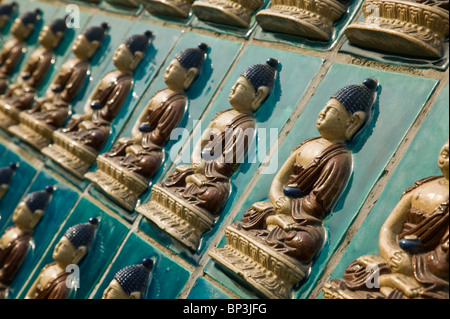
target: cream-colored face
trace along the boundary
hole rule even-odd
[[[39,43],[44,47],[49,49],[54,48],[58,45],[60,39],[59,38],[50,28],[49,26],[45,26],[40,33],[38,39]]]
[[[135,61],[134,63],[135,56],[132,53],[124,43],[122,43],[115,51],[112,59],[114,64],[116,68],[122,71],[132,71],[134,68]]]
[[[84,34],[80,34],[75,40],[72,46],[72,50],[77,57],[81,59],[87,59],[91,57],[95,52],[99,45],[98,41],[96,41],[90,42],[86,37]]]
[[[250,112],[253,110],[252,106],[256,96],[256,92],[255,89],[248,79],[242,76],[240,76],[231,89],[229,95],[229,101],[235,110],[242,112]]]
[[[316,126],[323,138],[330,140],[346,140],[346,131],[352,116],[345,108],[344,105],[337,100],[333,98],[331,98],[319,114],[317,119]]]
[[[24,202],[21,202],[15,209],[12,217],[13,223],[23,229],[30,230],[32,230],[35,226],[39,220],[42,215],[38,212],[33,213],[27,206]]]
[[[53,255],[53,259],[57,262],[64,265],[76,264],[77,253],[77,249],[76,248],[70,241],[66,236],[63,236],[55,247],[54,250]]]
[[[448,179],[449,175],[449,140],[447,140],[447,141],[443,146],[441,149],[439,156],[438,164],[445,177]]]
[[[125,292],[121,286],[117,281],[117,280],[113,279],[109,285],[105,290],[103,294],[103,299],[138,299],[135,294],[129,295]]]
[[[185,69],[177,59],[173,59],[170,64],[166,69],[163,77],[164,81],[169,88],[176,90],[182,90],[184,87],[185,78],[186,78],[188,70]]]
[[[16,37],[20,39],[26,39],[31,31],[30,28],[25,25],[20,18],[16,18],[10,29],[10,33],[14,35]]]

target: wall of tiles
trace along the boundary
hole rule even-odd
[[[108,22],[110,28],[102,46],[92,59],[88,79],[71,105],[72,114],[82,114],[86,103],[101,77],[115,68],[111,60],[115,50],[125,38],[151,30],[153,39],[141,63],[133,75],[134,85],[124,105],[112,123],[110,135],[99,154],[107,153],[120,138],[131,137],[132,128],[154,93],[164,88],[164,71],[178,52],[203,42],[208,44],[209,50],[201,75],[187,92],[189,106],[179,126],[186,128],[188,134],[168,143],[163,164],[152,180],[149,188],[139,199],[138,205],[147,203],[152,195],[152,185],[164,180],[177,165],[184,164],[204,128],[218,112],[229,109],[228,94],[235,81],[246,67],[275,57],[280,63],[273,91],[255,115],[258,128],[273,130],[276,136],[258,139],[258,152],[232,176],[230,196],[213,228],[205,234],[196,252],[189,250],[135,211],[127,211],[96,188],[87,179],[79,179],[15,136],[0,128],[0,168],[16,162],[17,168],[6,193],[0,200],[0,236],[12,225],[13,211],[26,195],[50,185],[56,187],[52,199],[34,233],[32,246],[9,289],[8,298],[23,299],[44,265],[51,263],[54,247],[69,227],[96,217],[100,222],[94,243],[85,259],[80,264],[80,286],[69,298],[99,299],[118,270],[151,257],[155,263],[149,287],[145,295],[146,299],[211,299],[260,298],[256,293],[217,267],[207,252],[225,244],[224,230],[231,222],[241,220],[244,213],[253,203],[269,200],[269,188],[277,170],[301,141],[318,134],[315,124],[318,113],[334,92],[346,85],[360,83],[366,78],[376,78],[380,84],[370,125],[353,146],[353,173],[348,184],[332,212],[324,221],[327,239],[306,280],[293,291],[292,298],[323,298],[320,287],[331,278],[341,277],[346,266],[358,256],[379,252],[377,240],[379,229],[405,189],[418,179],[439,173],[436,161],[440,148],[448,138],[449,89],[447,56],[435,64],[386,56],[351,48],[342,31],[352,21],[360,20],[362,0],[353,1],[344,17],[335,24],[332,36],[327,43],[266,32],[258,26],[253,15],[248,29],[227,27],[202,21],[191,14],[186,20],[153,16],[141,5],[131,9],[113,5],[104,0],[96,5],[83,1],[18,0],[19,8],[14,17],[27,10],[42,9],[42,18],[27,44],[23,57],[11,77],[12,83],[16,80],[25,61],[39,45],[37,41],[39,30],[53,19],[67,14],[69,4],[79,10],[80,28],[70,29],[56,52],[51,69],[36,94],[43,96],[62,63],[73,56],[71,45],[74,39],[89,26]],[[0,48],[9,38],[10,21],[0,33]],[[93,173],[98,167],[94,163],[88,171]],[[268,7],[270,1],[265,1],[261,9]]]

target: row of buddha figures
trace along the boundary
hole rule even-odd
[[[357,0],[271,0],[271,5],[259,11],[265,4],[265,0],[108,0],[104,0],[113,3],[135,7],[141,3],[151,14],[187,18],[191,12],[200,20],[242,28],[248,28],[254,15],[258,24],[264,31],[292,35],[325,42],[329,41],[332,37],[336,24],[345,19],[349,12],[349,7]],[[449,23],[449,0],[365,0],[362,9],[364,17],[362,21],[356,21],[345,28],[345,35],[351,44],[371,50],[386,52],[408,56],[431,58],[440,58],[444,53],[443,45],[447,42]]]
[[[16,207],[12,216],[12,226],[8,227],[0,236],[0,299],[7,299],[9,288],[27,256],[34,247],[33,233],[36,227],[46,227],[39,224],[53,196],[57,196],[57,187],[49,185],[42,190],[29,193]],[[71,267],[80,264],[88,253],[95,254],[96,252],[90,252],[100,220],[94,217],[87,222],[71,226],[67,229],[54,248],[52,256],[53,262],[42,267],[37,278],[26,293],[26,299],[64,299],[72,297],[76,287],[70,284],[68,278],[72,273]],[[141,263],[128,266],[117,272],[113,279],[103,293],[103,299],[141,299],[145,297],[145,293],[151,281],[154,257],[144,259]],[[0,177],[5,184],[15,168],[12,163],[11,167],[0,169]]]

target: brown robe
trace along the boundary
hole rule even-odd
[[[16,40],[14,46],[9,50],[3,50],[0,54],[0,94],[2,94],[7,88],[9,84],[9,78],[12,73],[19,62],[23,54],[23,49],[26,44],[22,41]]]
[[[47,284],[42,290],[38,290],[36,295],[34,299],[66,299],[68,295],[69,290],[67,287],[66,280],[71,273],[65,272],[61,272],[55,279]],[[52,263],[45,266],[42,271],[51,266],[56,263]]]
[[[29,246],[30,241],[32,238],[31,233],[25,233],[20,236],[14,241],[9,244],[5,249],[0,249],[0,286],[9,286],[20,267],[22,263],[26,256]]]

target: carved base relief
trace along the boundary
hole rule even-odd
[[[193,0],[141,0],[141,2],[144,6],[146,10],[153,14],[158,15],[179,17],[184,18],[188,18],[192,3],[195,1]]]
[[[0,101],[0,127],[6,130],[11,126],[19,123],[19,112],[16,107],[15,107],[7,102],[8,101],[2,100],[4,101]]]
[[[51,140],[52,140],[53,128],[41,121],[37,119],[30,114],[26,112],[21,112],[19,117],[20,119],[20,125],[14,125],[9,127],[8,131],[17,136],[28,143],[32,146],[39,150],[40,150],[50,144]]]

